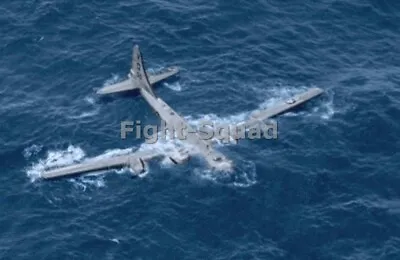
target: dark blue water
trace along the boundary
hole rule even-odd
[[[88,1],[16,1],[2,2],[0,9],[0,167],[0,259],[315,259],[400,259],[400,158],[399,153],[400,119],[400,3],[394,0],[254,1]],[[68,180],[45,182],[36,177],[47,166],[60,166],[96,156],[108,157],[138,149],[168,150],[170,144],[143,145],[143,141],[119,138],[120,120],[139,120],[151,124],[159,120],[140,96],[126,95],[101,100],[93,94],[100,87],[125,79],[129,69],[133,44],[140,44],[148,69],[157,70],[175,64],[182,68],[180,76],[158,86],[155,91],[194,125],[203,119],[232,123],[239,122],[254,109],[267,106],[312,87],[321,87],[327,93],[300,109],[278,118],[279,140],[246,140],[236,145],[219,145],[218,149],[235,162],[235,170],[232,176],[222,176],[207,170],[203,162],[195,159],[186,165],[175,167],[166,162],[152,163],[144,176],[132,180],[127,169]]]

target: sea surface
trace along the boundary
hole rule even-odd
[[[0,260],[38,259],[274,259],[314,259],[355,260],[400,259],[400,2],[393,0],[250,1],[158,0],[77,1],[73,0],[2,1],[0,14]],[[150,145],[134,138],[120,139],[120,121],[139,120],[144,124],[156,124],[159,120],[139,94],[133,93],[100,98],[95,95],[97,89],[126,79],[130,67],[133,44],[140,44],[147,68],[154,72],[173,65],[181,67],[181,74],[155,86],[155,92],[195,126],[205,119],[221,123],[237,124],[256,109],[268,107],[312,87],[322,88],[325,92],[322,96],[291,112],[277,118],[278,140],[241,140],[238,145],[220,143],[215,147],[235,163],[232,175],[208,170],[202,159],[196,157],[187,164],[176,166],[166,160],[151,162],[146,172],[137,178],[132,178],[129,168],[95,173],[89,176],[47,181],[38,178],[46,167],[58,167],[98,156],[105,158],[138,150],[168,151],[173,145],[167,141]]]

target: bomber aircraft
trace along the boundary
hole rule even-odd
[[[137,89],[149,105],[162,120],[171,128],[175,129],[183,126],[187,131],[186,138],[180,140],[187,145],[187,149],[184,148],[179,150],[179,154],[160,154],[152,152],[138,151],[129,154],[100,159],[89,159],[80,163],[68,166],[53,169],[49,169],[42,172],[41,177],[45,179],[51,179],[76,175],[119,167],[130,167],[135,175],[139,174],[145,171],[147,166],[146,162],[154,158],[167,157],[175,164],[180,164],[188,160],[192,154],[200,155],[211,169],[226,171],[232,171],[232,162],[212,146],[211,140],[205,140],[188,124],[186,120],[155,94],[152,84],[176,74],[178,71],[177,67],[172,67],[166,72],[156,75],[148,75],[143,63],[143,58],[138,46],[134,45],[133,51],[132,64],[128,79],[120,83],[100,89],[97,93],[102,95],[107,94]],[[239,125],[245,125],[248,129],[258,123],[285,112],[306,102],[322,94],[323,90],[319,88],[310,88],[305,92],[289,99],[281,102],[269,108],[257,110],[251,113],[250,117]]]

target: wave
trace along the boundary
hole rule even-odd
[[[47,152],[46,158],[40,160],[29,167],[26,171],[27,175],[33,181],[40,178],[41,174],[45,169],[65,166],[80,162],[85,156],[85,152],[79,147],[76,147],[70,144],[66,150],[52,150]]]
[[[162,84],[171,90],[178,92],[182,91],[182,87],[179,82],[169,83],[165,82]]]

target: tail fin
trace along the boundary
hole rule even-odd
[[[154,96],[156,96],[152,88],[150,83],[143,63],[143,59],[138,45],[135,45],[133,49],[132,66],[131,71],[131,75],[134,80],[136,80],[138,85],[141,90],[145,90],[146,91],[150,94]]]

